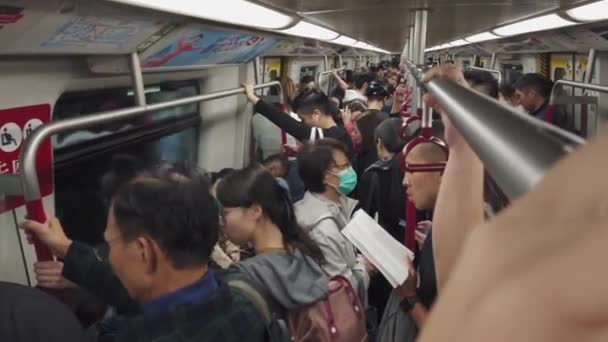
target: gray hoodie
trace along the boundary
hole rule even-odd
[[[354,246],[342,235],[341,231],[349,221],[358,201],[342,196],[339,204],[327,199],[322,195],[306,192],[304,198],[298,202],[294,206],[298,223],[309,233],[312,239],[316,241],[322,250],[326,261],[322,268],[331,276],[341,275],[347,278],[358,292],[362,303],[367,304],[367,291],[370,280],[362,259],[357,257]]]
[[[310,305],[327,296],[329,279],[318,264],[310,258],[303,255],[300,251],[296,250],[291,254],[283,251],[261,254],[249,259],[243,260],[234,266],[243,272],[265,289],[280,306],[288,311]]]

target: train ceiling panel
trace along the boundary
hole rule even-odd
[[[432,46],[472,34],[532,15],[583,2],[583,0],[469,0],[339,0],[259,0],[259,2],[292,12],[296,12],[314,22],[320,23],[351,37],[364,40],[381,48],[393,51],[401,51],[408,34],[408,27],[413,24],[411,17],[412,10],[419,8],[426,8],[430,9],[427,46]]]

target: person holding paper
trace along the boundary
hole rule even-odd
[[[374,270],[373,266],[362,257],[358,256],[353,245],[341,232],[350,220],[358,205],[357,201],[346,197],[355,189],[357,182],[357,175],[349,161],[346,147],[339,141],[332,139],[322,139],[312,143],[306,144],[299,154],[299,169],[302,180],[308,190],[301,201],[297,202],[294,207],[298,223],[303,227],[322,249],[326,262],[322,267],[331,276],[341,275],[348,279],[353,287],[357,290],[362,303],[367,304],[367,291],[370,280],[370,273]]]
[[[437,295],[437,286],[434,261],[432,230],[429,230],[423,245],[418,256],[418,270],[414,268],[413,263],[409,262],[410,271],[409,276],[405,283],[392,292],[388,302],[381,322],[377,341],[388,342],[414,342],[420,328],[424,325],[430,308],[433,304]],[[418,210],[433,210],[437,200],[442,177],[441,172],[413,172],[407,165],[441,163],[447,161],[447,156],[444,150],[434,143],[422,143],[413,148],[405,160],[406,170],[403,181],[403,186],[407,188],[407,196],[414,204]]]

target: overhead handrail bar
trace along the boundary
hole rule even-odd
[[[320,87],[322,76],[328,75],[338,71],[342,71],[346,69],[343,67],[341,67],[341,68],[329,70],[327,71],[319,72],[317,75],[316,83],[318,87]],[[329,94],[329,90],[328,88],[328,92]],[[329,89],[329,84],[328,87]]]
[[[549,105],[554,105],[557,100],[557,92],[564,86],[569,86],[574,88],[578,88],[582,89],[595,91],[603,93],[608,93],[608,86],[589,83],[585,83],[565,80],[559,80],[555,82],[555,83],[552,89]]]
[[[134,107],[108,111],[86,116],[56,121],[44,124],[35,129],[25,142],[19,158],[21,169],[19,177],[23,191],[28,217],[33,220],[40,222],[45,222],[46,218],[43,207],[36,163],[37,152],[44,140],[55,134],[82,129],[98,125],[137,117],[141,114],[212,100],[245,93],[244,89],[240,87],[235,89],[226,90],[208,94],[193,96],[151,105],[138,105]],[[139,58],[131,58],[131,65],[135,89],[134,93],[137,98],[144,93],[139,62]],[[38,243],[35,245],[38,261],[52,260],[52,255],[48,249]],[[282,95],[281,82],[276,81],[254,86],[255,90],[269,87],[278,86]]]
[[[434,79],[424,85],[425,89],[433,95],[453,123],[480,158],[490,174],[509,198],[514,199],[525,193],[539,181],[547,170],[557,161],[580,145],[585,143],[583,139],[573,134],[502,105],[496,100],[450,81],[439,79]],[[422,76],[410,61],[405,62],[420,85]]]
[[[494,74],[498,76],[497,79],[499,85],[503,84],[502,83],[502,72],[501,72],[498,70],[493,69],[485,68],[474,66],[469,66],[468,69],[483,71],[485,71]]]

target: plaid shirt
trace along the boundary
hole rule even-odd
[[[261,342],[266,341],[266,328],[262,318],[254,306],[240,294],[230,290],[225,284],[221,283],[219,288],[206,302],[177,306],[168,311],[161,314],[151,315],[144,314],[128,320],[118,333],[115,342],[214,342]]]

